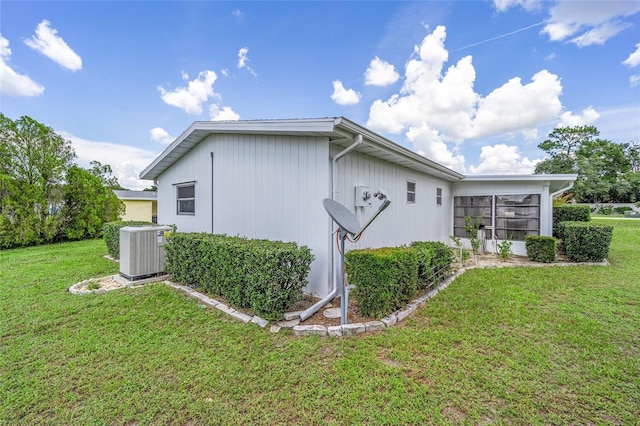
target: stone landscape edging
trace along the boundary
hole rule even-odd
[[[394,326],[409,316],[439,292],[449,286],[454,280],[465,272],[467,268],[462,268],[442,282],[432,290],[410,302],[405,309],[397,311],[383,318],[379,321],[372,321],[364,323],[354,323],[335,326],[313,325],[295,325],[291,326],[294,336],[310,336],[314,335],[325,336],[345,336],[362,334],[366,332],[382,331]],[[183,292],[187,295],[194,298],[206,306],[220,310],[234,319],[246,324],[253,323],[265,328],[269,321],[255,315],[249,315],[238,311],[192,288],[166,280],[162,282],[175,290]],[[285,322],[281,321],[270,328],[273,333],[277,332],[282,328],[290,328],[286,326],[277,325]],[[291,318],[291,315],[285,315],[285,321],[287,316]]]
[[[314,336],[312,335],[337,337],[363,334],[368,332],[383,331],[396,325],[411,315],[420,307],[450,285],[453,281],[470,269],[485,268],[518,267],[534,266],[538,267],[551,266],[610,266],[606,259],[602,262],[566,263],[519,265],[507,264],[503,265],[485,266],[472,265],[468,267],[462,267],[427,293],[411,301],[404,309],[396,311],[378,321],[371,321],[363,323],[344,324],[335,326],[313,325],[299,325],[299,312],[284,313],[284,321],[280,321],[271,327],[271,332],[276,333],[282,328],[292,328],[293,334],[297,336]],[[245,324],[252,323],[264,328],[268,325],[268,321],[256,315],[251,315],[241,312],[190,287],[169,281],[167,275],[135,281],[129,281],[118,275],[108,277],[88,279],[71,286],[68,291],[73,294],[86,294],[95,293],[99,294],[125,287],[132,287],[148,283],[161,282],[176,290],[181,291],[197,300],[207,307],[218,309],[232,318]],[[90,282],[103,280],[109,278],[122,282],[124,286],[112,289],[78,290],[77,288]]]

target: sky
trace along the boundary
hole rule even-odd
[[[309,118],[344,116],[403,146],[464,174],[530,174],[546,154],[537,147],[556,126],[596,125],[601,138],[621,143],[640,139],[640,1],[548,1],[528,0],[388,2],[287,2],[53,1],[41,2],[0,0],[0,112],[14,120],[26,115],[48,126],[73,143],[80,166],[87,167],[92,159],[111,166],[122,187],[141,190],[154,183],[138,179],[140,172],[194,121]]]

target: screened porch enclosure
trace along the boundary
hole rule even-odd
[[[514,194],[510,195],[488,195],[454,196],[454,236],[466,238],[467,234],[465,227],[465,217],[470,217],[472,225],[480,222],[481,227],[485,229],[486,239],[493,239],[523,241],[527,235],[540,235],[541,225],[540,221],[541,209],[541,194]]]

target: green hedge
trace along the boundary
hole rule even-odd
[[[546,263],[550,263],[554,261],[556,254],[556,240],[554,237],[542,236],[525,236],[525,242],[526,252],[529,259],[534,261]]]
[[[406,305],[416,293],[418,284],[418,257],[415,250],[408,247],[388,248],[353,250],[345,254],[345,264],[349,283],[355,286],[351,293],[354,299],[358,304],[363,315],[375,318],[380,318]]]
[[[453,254],[450,247],[441,242],[412,242],[410,247],[415,250],[417,256],[418,270],[418,290],[424,290],[436,284],[449,274],[453,260]]]
[[[557,238],[562,238],[559,229],[560,223],[567,221],[572,221],[587,222],[591,220],[591,210],[589,206],[585,205],[576,205],[566,204],[553,207],[553,236]]]
[[[414,242],[409,246],[373,249],[353,250],[345,254],[345,263],[349,283],[355,286],[352,293],[354,299],[358,304],[363,315],[378,318],[385,316],[405,306],[416,294],[420,290],[428,289],[444,279],[450,273],[453,256],[451,249],[441,242]]]
[[[293,243],[285,243],[277,241],[258,240],[200,233],[176,233],[169,237],[165,247],[167,272],[172,274],[173,279],[188,285],[201,288],[212,295],[224,297],[226,301],[238,308],[250,309],[256,314],[270,320],[280,319],[286,311],[293,308],[302,295],[302,289],[306,284],[313,256],[310,249],[305,246],[300,247]]]
[[[113,222],[108,222],[103,225],[103,238],[106,244],[109,255],[115,259],[119,259],[120,249],[120,228],[128,226],[133,226],[156,225],[152,223],[144,221],[115,221]]]
[[[567,256],[572,260],[578,262],[598,262],[603,261],[607,257],[613,233],[613,227],[608,225],[596,224],[589,222],[563,222],[564,236],[563,240]]]

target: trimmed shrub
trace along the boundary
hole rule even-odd
[[[103,225],[103,238],[106,244],[109,255],[115,259],[119,259],[120,249],[120,228],[127,226],[133,226],[156,225],[150,222],[140,221],[115,221],[113,222],[108,222]]]
[[[623,215],[628,211],[633,211],[633,208],[632,208],[628,206],[622,206],[618,207],[615,207],[614,209],[615,213]]]
[[[591,208],[586,205],[570,205],[566,204],[553,207],[553,237],[562,238],[558,228],[562,222],[569,221],[576,221],[587,222],[591,220]]]
[[[601,206],[598,211],[599,214],[605,215],[609,215],[613,214],[614,210],[614,209],[613,205],[604,205],[606,206]]]
[[[302,289],[306,284],[313,256],[310,249],[305,246],[299,247],[294,243],[264,240],[254,240],[238,237],[200,233],[175,233],[170,236],[165,247],[167,272],[171,273],[175,280],[194,287],[198,287],[215,296],[222,296],[228,302],[238,308],[250,309],[256,314],[270,320],[281,319],[285,311],[293,308],[302,295]]]
[[[556,254],[556,240],[554,237],[542,236],[530,236],[525,236],[525,242],[526,252],[529,259],[537,262],[550,263],[554,261]]]
[[[598,262],[603,261],[607,257],[613,233],[613,227],[607,225],[595,224],[588,222],[563,222],[564,232],[564,244],[567,256],[572,260],[578,262]]]
[[[431,287],[441,281],[448,275],[451,270],[451,265],[453,261],[453,254],[450,248],[441,242],[411,242],[410,247],[415,251],[417,258],[417,273],[418,279],[417,286],[418,290],[423,290]]]
[[[345,264],[349,283],[356,286],[351,293],[358,304],[363,315],[375,318],[380,318],[406,305],[417,292],[418,274],[418,257],[415,249],[407,247],[398,247],[394,248],[386,248],[353,250],[345,254]]]

